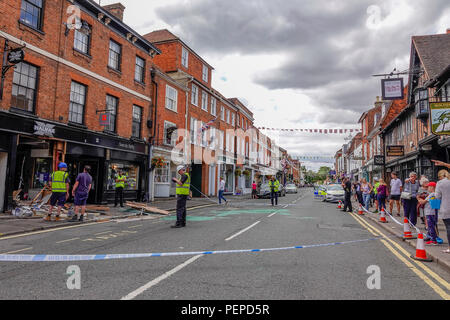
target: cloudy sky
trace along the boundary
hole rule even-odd
[[[412,35],[444,33],[450,26],[450,2],[445,0],[232,0],[119,0],[126,6],[124,21],[142,35],[165,27],[181,38],[216,69],[213,74],[213,87],[226,96],[242,98],[254,114],[256,127],[339,129],[337,128],[359,128],[357,122],[362,112],[370,108],[381,93],[380,79],[370,76],[379,73],[388,73],[394,69],[403,70],[409,68],[409,58]],[[298,134],[289,135],[268,131],[266,133],[292,154],[332,156],[346,142],[343,135]],[[306,163],[309,168],[317,168],[322,163]],[[114,3],[118,0],[101,0],[102,5]]]

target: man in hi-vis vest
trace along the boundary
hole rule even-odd
[[[46,221],[51,221],[52,212],[55,205],[58,205],[57,213],[54,221],[59,221],[60,219],[61,208],[63,207],[69,196],[69,180],[67,170],[67,164],[63,162],[58,164],[58,171],[53,172],[51,176],[51,181],[49,182],[52,192],[50,200],[50,207],[48,215],[43,219]]]
[[[186,226],[186,201],[190,194],[190,180],[191,182],[190,176],[186,171],[186,167],[181,165],[177,167],[177,171],[181,176],[180,180],[175,178],[171,179],[176,183],[177,209],[176,207],[177,216],[177,220],[175,225],[171,226],[173,228],[181,228]]]
[[[119,199],[120,201],[120,206],[123,207],[124,207],[123,202],[123,191],[125,187],[126,177],[127,176],[123,175],[121,170],[119,169],[117,174],[115,178],[115,203],[114,207],[117,207],[118,201]]]
[[[275,201],[275,205],[278,205],[278,195],[280,184],[278,180],[273,175],[271,179],[269,182],[270,191],[271,203],[273,207],[274,205],[274,199]]]

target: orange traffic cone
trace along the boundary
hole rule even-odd
[[[388,221],[386,219],[386,215],[383,207],[381,210],[381,214],[379,222],[382,223],[388,223]],[[409,228],[409,225],[408,226]]]
[[[338,200],[337,210],[338,209],[342,209],[341,200]]]
[[[409,222],[407,218],[404,218],[404,234],[403,239],[415,239],[415,238],[412,234],[410,229]]]
[[[362,205],[360,203],[358,213],[360,215],[364,215],[364,213],[362,209]]]
[[[427,256],[424,244],[423,234],[421,233],[419,233],[416,247],[416,252],[415,256],[411,254],[411,258],[417,260],[421,261],[430,262],[433,260]]]

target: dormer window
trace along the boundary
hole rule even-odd
[[[208,82],[208,70],[207,66],[203,65],[203,69],[202,76],[203,81]]]
[[[416,117],[419,118],[427,118],[429,114],[429,109],[428,92],[427,88],[421,87],[415,89],[414,93],[415,101],[415,105]]]

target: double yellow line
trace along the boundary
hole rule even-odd
[[[377,228],[371,225],[361,217],[353,213],[350,213],[351,216],[374,236],[381,236],[385,239],[380,240],[386,247],[391,252],[411,270],[421,279],[427,284],[439,295],[446,300],[450,300],[450,295],[446,291],[450,291],[450,284],[430,269],[423,263],[419,261],[414,260],[410,260],[410,253],[403,248],[396,242],[388,237],[382,232]],[[434,278],[440,285],[446,289],[446,290],[443,289],[434,282],[431,278]],[[424,272],[417,268],[416,265],[420,267]],[[412,263],[414,261],[415,265]]]

